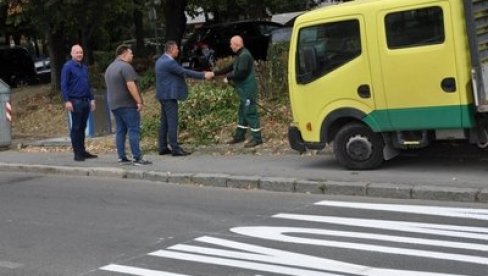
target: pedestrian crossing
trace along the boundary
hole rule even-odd
[[[186,275],[250,275],[254,276],[275,275],[340,276],[450,276],[458,275],[479,276],[488,276],[488,209],[483,209],[397,204],[362,203],[357,202],[325,200],[306,206],[292,213],[279,213],[258,222],[252,222],[248,225],[233,227],[219,233],[207,233],[192,240],[171,245],[119,263],[109,264],[98,269],[95,274],[101,275],[181,276]]]

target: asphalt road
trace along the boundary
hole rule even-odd
[[[49,176],[0,172],[0,275],[89,275],[162,275],[325,275],[442,276],[461,275],[488,276],[488,211],[485,204],[479,204],[374,199],[357,197],[330,197],[314,195],[241,190],[169,184],[123,179]]]

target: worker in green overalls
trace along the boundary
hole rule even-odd
[[[234,136],[228,143],[233,144],[244,142],[246,130],[250,128],[252,139],[244,145],[247,147],[254,147],[262,143],[259,115],[257,111],[257,97],[258,87],[254,70],[254,60],[250,52],[244,46],[242,37],[238,36],[233,36],[230,41],[230,47],[237,56],[231,64],[219,70],[215,71],[215,75],[225,75],[224,82],[230,82],[235,88],[239,96],[238,124]]]

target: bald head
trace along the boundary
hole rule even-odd
[[[81,46],[77,44],[76,44],[72,46],[71,51],[71,55],[73,60],[79,63],[83,60],[83,50]]]
[[[230,41],[230,47],[234,53],[237,53],[240,49],[244,47],[244,43],[242,37],[238,35],[234,36],[233,36]]]

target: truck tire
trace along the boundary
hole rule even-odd
[[[342,127],[338,132],[334,139],[333,150],[337,160],[340,164],[348,169],[357,170],[363,170],[374,169],[380,166],[384,160],[383,153],[384,142],[381,134],[373,132],[369,127],[359,123],[350,123]]]

